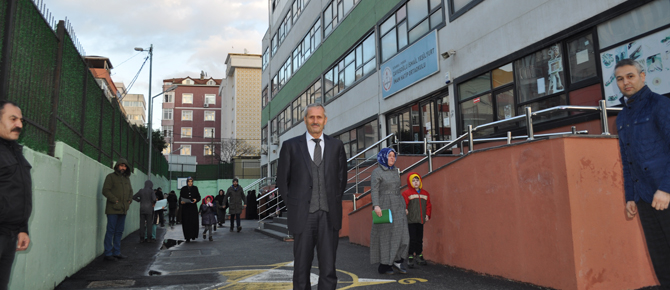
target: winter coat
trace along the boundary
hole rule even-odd
[[[404,198],[408,212],[407,217],[408,223],[411,224],[419,223],[424,224],[426,216],[431,217],[432,206],[430,200],[430,194],[426,190],[422,188],[422,179],[416,172],[412,172],[407,175],[408,187],[402,194]],[[412,181],[415,177],[419,177],[419,191],[415,188],[413,188]]]
[[[408,257],[409,235],[407,217],[405,211],[406,206],[403,198],[400,192],[400,177],[397,169],[388,169],[380,166],[371,173],[371,199],[373,207],[378,205],[382,210],[390,209],[393,219],[393,223],[379,224],[372,224],[370,243],[370,264],[380,263],[387,265],[391,265],[395,261]]]
[[[666,97],[652,92],[646,85],[626,101],[622,98],[623,109],[618,115],[616,121],[618,130],[620,151],[623,167],[625,197],[626,201],[637,201],[641,199],[650,204],[657,189],[670,193],[670,119],[667,114],[670,110],[670,99]]]
[[[225,198],[229,204],[229,214],[240,214],[244,208],[243,204],[246,204],[246,198],[243,191],[242,187],[238,185],[236,189],[232,186],[228,189]]]
[[[143,189],[141,189],[133,196],[133,200],[140,202],[140,214],[153,214],[156,201],[157,200],[152,188],[154,184],[149,180],[147,180]]]
[[[105,214],[126,214],[130,207],[130,203],[132,200],[133,192],[129,177],[132,170],[126,159],[120,158],[114,168],[114,172],[107,175],[103,185],[102,194],[107,198],[106,205]],[[119,164],[125,164],[127,168],[125,172],[122,175],[118,170]]]
[[[168,202],[168,208],[171,209],[175,209],[178,207],[178,203],[179,201],[175,193],[170,193],[167,198]]]
[[[28,233],[28,220],[31,214],[32,208],[32,184],[30,172],[32,165],[24,158],[22,148],[16,141],[11,141],[0,139],[0,235],[10,235],[11,232],[23,232]]]
[[[217,223],[216,214],[216,207],[213,202],[211,207],[204,202],[204,200],[202,204],[201,204],[199,212],[200,212],[202,219],[202,225],[210,225],[215,224]]]

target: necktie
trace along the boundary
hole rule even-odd
[[[320,165],[322,159],[322,155],[320,143],[321,140],[319,139],[312,139],[312,141],[316,143],[314,151],[314,156],[313,160],[316,165]]]

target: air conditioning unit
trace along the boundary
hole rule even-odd
[[[271,143],[274,145],[279,145],[279,141],[278,136],[277,134],[272,134],[271,139]]]
[[[267,155],[268,153],[268,145],[266,144],[262,144],[261,147],[261,155]]]
[[[209,104],[205,103],[204,106],[204,108],[208,108],[209,106]]]

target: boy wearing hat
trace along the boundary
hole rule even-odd
[[[420,265],[428,265],[422,254],[423,246],[423,234],[424,224],[430,219],[432,207],[430,200],[430,195],[426,190],[422,189],[422,183],[420,175],[412,171],[408,176],[408,189],[401,193],[405,199],[409,233],[410,237],[408,264],[409,268],[414,268],[415,262]]]

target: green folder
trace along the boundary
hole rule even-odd
[[[382,212],[382,216],[380,217],[376,214],[373,209],[372,214],[373,224],[375,224],[392,223],[393,221],[392,214],[390,210],[391,209],[383,209]]]

